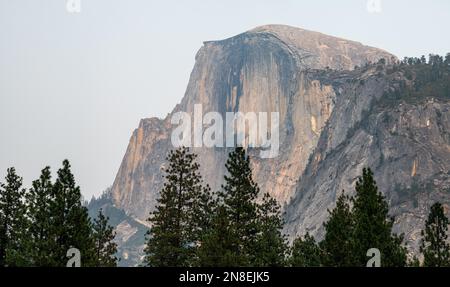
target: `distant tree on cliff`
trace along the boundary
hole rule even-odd
[[[450,53],[447,53],[445,57],[445,61],[443,62],[447,65],[450,65]]]
[[[423,238],[422,240],[420,249],[424,257],[423,265],[426,267],[450,267],[450,245],[448,242],[448,231],[449,219],[445,216],[443,206],[439,203],[435,203],[431,208],[428,218],[425,224],[425,229],[421,233]]]

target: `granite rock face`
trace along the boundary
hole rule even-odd
[[[172,126],[170,122],[171,116],[178,111],[192,113],[195,104],[202,104],[203,112],[215,111],[224,114],[228,112],[280,112],[280,156],[273,159],[260,160],[256,158],[253,164],[255,178],[264,190],[268,191],[281,202],[286,202],[291,196],[326,123],[333,111],[336,94],[334,88],[308,76],[307,71],[313,69],[326,69],[347,70],[364,63],[377,61],[381,58],[392,59],[392,55],[379,49],[363,46],[362,44],[288,26],[270,25],[257,28],[226,40],[206,42],[196,55],[196,63],[191,75],[187,90],[180,104],[164,119],[143,119],[131,137],[129,145],[112,188],[113,197],[116,205],[138,218],[145,219],[153,208],[163,183],[161,171],[167,152],[172,149],[171,138]],[[219,188],[224,174],[224,165],[228,153],[227,149],[216,149],[200,148],[195,150],[199,155],[199,159],[206,181],[214,188]]]
[[[292,237],[308,231],[319,237],[323,234],[322,225],[341,190],[352,191],[356,179],[364,166],[372,166],[381,189],[386,194],[396,218],[396,231],[405,232],[408,240],[415,242],[429,204],[436,199],[449,203],[448,196],[450,159],[449,113],[450,103],[431,100],[418,104],[382,109],[375,104],[384,93],[407,81],[401,73],[386,74],[372,66],[365,68],[355,68],[384,59],[387,64],[397,59],[387,52],[358,43],[288,26],[270,25],[257,28],[226,40],[205,42],[196,55],[196,61],[183,99],[165,119],[143,119],[133,134],[111,191],[114,204],[138,220],[145,220],[154,208],[159,191],[163,185],[162,169],[167,153],[172,149],[171,134],[175,127],[171,123],[171,116],[179,111],[193,114],[195,104],[202,104],[203,113],[214,111],[223,115],[227,112],[278,112],[280,121],[279,130],[280,148],[279,156],[271,159],[260,159],[258,149],[249,149],[255,181],[285,206],[287,224],[284,231]],[[219,189],[225,172],[224,165],[229,151],[225,148],[203,148],[195,148],[205,181],[214,189]],[[418,177],[421,182],[431,182],[437,192],[418,192],[412,195],[407,192]],[[391,190],[397,184],[399,190]]]
[[[328,217],[327,209],[332,209],[339,195],[343,192],[353,196],[356,180],[364,167],[371,167],[380,190],[385,196],[390,206],[390,215],[395,218],[394,232],[404,233],[409,251],[417,254],[420,240],[420,231],[423,227],[431,204],[438,201],[442,202],[447,213],[450,201],[450,100],[425,98],[416,103],[403,102],[393,105],[383,104],[382,96],[402,86],[413,84],[400,72],[387,75],[375,68],[370,68],[361,73],[357,71],[340,73],[320,75],[324,83],[330,82],[334,89],[339,91],[334,110],[321,134],[317,145],[289,203],[285,207],[287,224],[284,231],[292,238],[309,232],[319,238],[323,236],[323,223]]]

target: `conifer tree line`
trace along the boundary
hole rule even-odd
[[[309,232],[290,242],[282,232],[284,222],[279,204],[267,193],[261,194],[258,184],[253,181],[250,159],[245,149],[238,147],[231,152],[227,161],[223,184],[219,191],[214,191],[203,181],[195,154],[185,147],[169,152],[168,165],[165,169],[165,184],[161,191],[155,211],[150,214],[149,220],[151,227],[146,238],[144,265],[152,267],[313,267],[330,266],[334,267],[365,266],[368,260],[367,251],[372,248],[380,249],[382,267],[406,266],[450,267],[450,244],[448,238],[449,219],[445,216],[444,207],[438,202],[432,206],[424,227],[420,246],[421,260],[417,258],[408,259],[402,235],[396,235],[392,232],[393,220],[388,213],[388,204],[377,186],[370,169],[364,169],[356,184],[354,196],[343,193],[338,197],[335,208],[329,211],[329,218],[324,224],[324,237],[319,243]],[[22,187],[22,179],[13,168],[8,169],[4,182],[0,184],[0,266],[23,266],[64,267],[68,261],[67,252],[70,248],[77,248],[81,254],[81,265],[87,267],[114,267],[118,262],[114,229],[108,223],[108,219],[100,209],[96,219],[91,222],[86,208],[82,203],[80,189],[76,184],[69,162],[65,160],[53,182],[49,166],[43,169],[40,176],[28,190]]]
[[[118,260],[115,256],[118,247],[113,241],[115,234],[113,228],[108,225],[108,219],[100,210],[97,218],[93,222],[89,219],[87,208],[83,206],[80,189],[76,184],[69,161],[65,160],[62,167],[58,170],[56,180],[52,182],[51,171],[49,167],[43,169],[39,178],[32,183],[32,187],[28,190],[22,187],[22,179],[16,172],[15,168],[9,168],[4,182],[0,184],[0,267],[8,266],[13,267],[65,267],[68,261],[67,251],[72,248],[79,249],[81,257],[81,267],[111,267],[116,266]]]
[[[245,150],[239,146],[231,152],[227,161],[223,184],[219,191],[214,191],[202,180],[195,154],[184,147],[170,152],[167,158],[168,166],[165,170],[165,184],[161,191],[155,211],[151,213],[148,220],[152,226],[147,234],[144,265],[152,267],[337,267],[366,266],[369,259],[367,253],[368,249],[377,248],[381,255],[380,262],[382,267],[424,266],[429,267],[450,267],[450,247],[447,236],[449,222],[440,203],[433,204],[423,232],[420,250],[423,258],[420,263],[418,258],[408,259],[403,237],[392,232],[393,220],[389,215],[388,205],[383,195],[378,189],[371,170],[364,169],[356,184],[354,196],[350,196],[343,192],[338,198],[335,208],[329,211],[329,218],[324,224],[324,237],[319,243],[308,233],[298,237],[291,244],[282,232],[284,222],[279,204],[268,194],[261,194],[257,183],[253,182],[250,159]]]

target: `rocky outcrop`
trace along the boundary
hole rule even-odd
[[[285,209],[287,222],[285,231],[292,238],[309,232],[320,238],[323,234],[323,223],[328,216],[327,209],[333,208],[337,198],[343,192],[353,195],[355,183],[363,167],[372,167],[379,189],[387,198],[390,208],[390,213],[395,219],[394,232],[404,233],[408,248],[413,253],[417,253],[420,233],[431,204],[437,201],[443,202],[447,211],[450,200],[450,99],[444,100],[426,96],[414,103],[410,103],[402,101],[394,104],[386,103],[386,95],[404,85],[414,85],[400,71],[387,75],[375,68],[368,68],[361,75],[358,71],[336,75],[328,74],[323,82],[331,82],[335,89],[340,91],[336,101],[335,108],[326,126],[323,130],[317,146],[297,186],[292,199]]]
[[[333,111],[336,99],[336,90],[332,85],[321,82],[319,78],[312,78],[308,71],[316,69],[350,70],[355,67],[384,58],[389,61],[394,57],[387,52],[358,43],[288,26],[270,25],[257,28],[226,40],[206,42],[196,55],[196,63],[192,72],[186,93],[181,102],[166,119],[144,119],[133,133],[126,153],[112,188],[112,192],[115,204],[132,215],[144,220],[154,207],[163,182],[161,171],[167,153],[172,147],[170,136],[173,128],[170,123],[171,116],[178,111],[192,113],[195,104],[202,104],[204,113],[215,111],[225,114],[227,112],[280,112],[280,155],[272,159],[260,159],[254,156],[253,167],[255,179],[260,185],[262,190],[266,191],[283,203],[287,202],[298,185],[299,177],[303,172],[310,156],[316,146],[322,131]],[[198,148],[199,160],[205,180],[215,189],[219,188],[225,171],[224,165],[228,153],[227,149]]]

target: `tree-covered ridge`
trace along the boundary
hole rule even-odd
[[[420,58],[406,58],[400,62],[395,63],[387,66],[382,62],[377,64],[378,71],[384,71],[389,75],[394,75],[399,74],[403,76],[400,81],[393,80],[397,86],[385,93],[378,103],[381,107],[394,106],[402,102],[413,104],[419,103],[425,99],[450,100],[450,53],[444,57],[437,55],[429,55],[428,60],[423,56]]]
[[[9,168],[4,182],[0,186],[0,266],[28,266],[51,267],[64,267],[69,263],[68,250],[75,248],[80,252],[80,265],[87,267],[116,266],[117,262],[115,255],[117,247],[113,241],[115,235],[112,229],[108,224],[108,219],[100,212],[97,219],[92,222],[89,217],[87,209],[83,204],[80,189],[76,184],[69,161],[65,160],[62,167],[58,170],[56,181],[52,181],[49,166],[43,169],[39,179],[35,180],[28,191],[22,188],[22,178],[18,176],[14,168]]]
[[[438,55],[431,54],[427,57],[423,56],[419,58],[415,57],[406,57],[400,61],[393,59],[389,61],[382,59],[375,63],[370,62],[361,67],[357,66],[351,71],[344,71],[327,69],[325,70],[311,70],[310,72],[314,78],[319,78],[322,83],[329,84],[343,79],[347,82],[358,83],[363,86],[367,81],[360,75],[370,75],[375,77],[376,81],[385,80],[389,81],[389,87],[384,92],[383,96],[375,102],[375,108],[382,109],[388,107],[394,107],[403,102],[413,104],[420,103],[427,99],[450,100],[450,52],[445,57]]]

